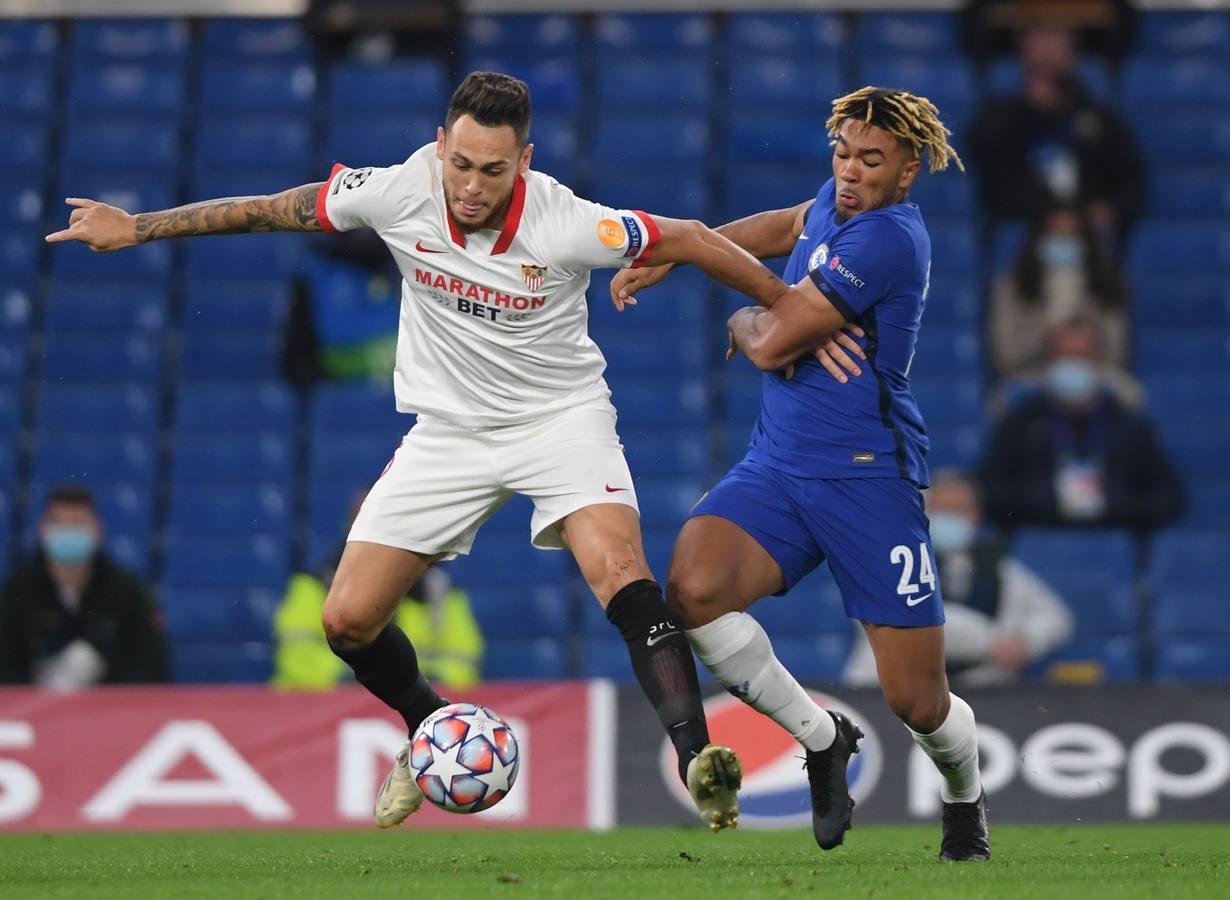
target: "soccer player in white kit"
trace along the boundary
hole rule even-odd
[[[47,237],[50,242],[78,240],[98,251],[116,250],[161,238],[260,231],[376,230],[393,254],[404,278],[394,381],[397,409],[419,417],[372,488],[354,523],[323,611],[323,626],[333,651],[351,666],[358,681],[403,717],[410,734],[428,714],[445,704],[419,671],[413,646],[390,619],[407,589],[435,562],[468,552],[479,528],[511,495],[526,494],[535,502],[530,535],[535,547],[570,549],[593,592],[627,643],[634,672],[678,752],[680,773],[707,824],[715,831],[736,824],[740,766],[732,750],[709,742],[692,651],[670,616],[643,553],[635,491],[618,437],[601,353],[587,334],[586,290],[594,268],[686,261],[768,307],[791,290],[749,254],[700,224],[593,204],[531,168],[530,99],[527,85],[504,74],[470,74],[454,93],[438,139],[391,168],[335,168],[328,180],[268,196],[220,199],[135,216],[93,200],[71,198],[70,227]],[[377,799],[375,819],[383,827],[400,823],[423,802],[402,750]]]

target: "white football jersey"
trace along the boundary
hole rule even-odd
[[[517,179],[502,230],[487,229],[463,235],[447,213],[435,143],[420,148],[403,164],[387,168],[335,168],[317,198],[317,216],[324,229],[341,231],[367,226],[375,229],[392,251],[404,279],[394,380],[397,410],[431,415],[464,427],[483,428],[521,423],[610,395],[602,375],[606,362],[587,332],[586,294],[592,269],[628,266],[646,255],[658,238],[657,225],[643,212],[613,209],[581,199],[550,177],[531,170]]]

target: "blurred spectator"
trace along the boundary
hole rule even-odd
[[[90,491],[78,485],[63,485],[50,492],[38,528],[39,548],[10,577],[0,592],[0,682],[32,684],[66,691],[94,684],[147,683],[167,680],[167,646],[151,591],[138,576],[115,563],[102,548],[103,531]]]
[[[948,675],[959,685],[999,684],[1015,680],[1023,669],[1064,643],[1073,633],[1073,617],[1061,599],[1029,569],[1006,554],[1003,543],[984,532],[979,498],[974,484],[960,472],[951,470],[936,472],[926,499],[931,535],[947,621],[945,627],[945,658]],[[844,675],[846,683],[871,687],[878,683],[874,657],[862,627],[856,625],[856,641]]]
[[[1048,335],[1059,323],[1078,317],[1086,317],[1096,324],[1099,342],[1108,365],[1125,370],[1129,363],[1128,302],[1127,285],[1103,244],[1095,236],[1089,217],[1074,207],[1057,207],[1037,222],[1031,230],[1013,266],[998,277],[992,287],[988,319],[992,363],[997,377],[1034,378],[1041,376],[1049,356]]]
[[[321,0],[309,0],[305,21],[316,42],[330,56],[346,55],[373,64],[386,62],[395,56],[414,53],[451,52],[455,47],[462,16],[461,3],[455,0]]]
[[[1093,54],[1118,64],[1130,49],[1135,29],[1135,11],[1129,0],[1084,0],[1077,2],[1062,0],[967,0],[959,14],[968,51],[983,65],[992,57],[1013,52],[1019,47],[1022,33],[1033,27],[1063,28],[1071,32],[1082,55]]]
[[[360,229],[313,241],[305,266],[306,275],[296,280],[283,348],[283,372],[288,381],[304,387],[320,380],[373,379],[386,380],[394,365],[401,296],[401,277],[382,240],[370,229]]]
[[[436,565],[411,587],[393,618],[414,646],[422,672],[445,689],[465,689],[479,682],[485,643],[465,592],[454,584],[446,570]],[[297,689],[328,689],[351,677],[351,670],[329,647],[320,621],[326,597],[341,556],[341,547],[314,573],[299,572],[291,575],[285,597],[274,616],[275,666],[272,682],[277,687]],[[353,504],[347,527],[357,511],[362,495]]]
[[[1051,355],[1043,389],[1014,401],[995,425],[980,471],[987,519],[1005,527],[1036,525],[1122,527],[1144,532],[1168,523],[1180,513],[1184,502],[1181,484],[1161,446],[1151,421],[1110,387],[1094,324],[1079,318],[1059,326],[1051,334]]]
[[[1086,210],[1099,236],[1111,241],[1125,236],[1141,211],[1145,187],[1142,162],[1133,136],[1120,115],[1094,101],[1082,85],[1077,70],[1078,61],[1071,34],[1058,28],[1032,28],[1023,33],[1020,56],[1024,82],[1019,95],[990,101],[974,119],[969,139],[972,160],[978,165],[983,202],[992,222],[1007,219],[1036,220],[1055,204],[1073,204]]]

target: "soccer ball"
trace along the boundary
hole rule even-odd
[[[453,813],[475,813],[491,808],[510,791],[516,779],[520,761],[517,741],[510,726],[489,708],[471,703],[453,703],[437,710],[420,724],[411,741],[408,764],[416,783],[427,799],[440,808]]]

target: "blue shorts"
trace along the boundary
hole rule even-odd
[[[691,516],[716,516],[733,522],[754,538],[778,564],[784,576],[783,594],[827,559],[842,596],[847,616],[864,622],[900,627],[932,626],[944,623],[942,597],[920,491],[915,484],[899,478],[811,479],[790,476],[760,462],[742,459],[691,511]]]

